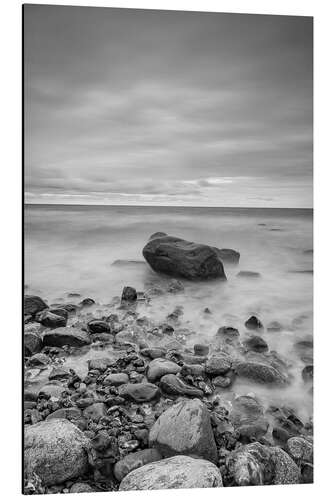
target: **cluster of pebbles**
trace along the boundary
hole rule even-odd
[[[166,316],[165,322],[157,324],[137,311],[139,302],[151,301],[164,293],[183,293],[183,284],[172,279],[163,290],[156,287],[140,294],[133,287],[125,287],[122,296],[103,309],[103,314],[97,314],[99,305],[91,298],[82,299],[76,294],[69,294],[73,303],[65,302],[48,305],[41,297],[25,295],[24,351],[25,355],[24,423],[25,494],[203,487],[305,483],[312,482],[313,460],[313,430],[311,421],[303,422],[292,407],[265,407],[254,392],[258,384],[285,389],[291,381],[288,364],[272,351],[260,333],[264,327],[259,318],[252,316],[243,323],[249,334],[243,341],[238,330],[230,326],[220,326],[211,344],[191,344],[191,333],[182,322],[182,308],[178,306]],[[231,406],[224,398],[224,391],[231,392],[236,379],[243,379],[254,385],[251,394],[234,394]],[[306,354],[313,345],[298,346],[303,353],[305,361],[302,375],[305,385],[311,390],[314,367]],[[96,353],[87,362],[87,373],[83,376],[67,366],[66,360],[86,356],[92,349]],[[268,325],[272,332],[279,332],[280,324]],[[202,314],[211,314],[207,307]]]

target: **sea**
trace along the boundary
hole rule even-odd
[[[159,231],[188,240],[223,248],[232,248],[241,253],[238,266],[225,264],[226,281],[190,282],[182,280],[186,291],[182,294],[169,294],[140,307],[140,312],[158,321],[165,321],[166,316],[179,304],[184,310],[183,323],[194,332],[188,343],[211,342],[220,326],[232,326],[239,329],[242,339],[249,335],[243,323],[253,314],[259,317],[264,326],[276,320],[282,325],[281,331],[269,331],[265,328],[261,333],[272,351],[276,351],[290,366],[294,382],[286,389],[275,389],[238,384],[235,389],[240,394],[256,393],[266,404],[283,404],[296,408],[302,418],[307,419],[312,417],[312,390],[302,381],[301,372],[306,363],[311,362],[311,352],[302,352],[294,345],[300,341],[313,341],[313,209],[176,207],[63,205],[26,205],[24,209],[24,277],[26,293],[39,295],[51,303],[67,301],[69,292],[92,298],[99,304],[106,306],[121,294],[124,286],[132,286],[141,292],[154,285],[163,284],[168,279],[153,272],[143,258],[142,250],[152,233]],[[254,271],[260,273],[260,278],[237,277],[238,271]],[[207,306],[212,314],[203,313]]]

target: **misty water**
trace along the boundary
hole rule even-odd
[[[288,364],[294,381],[288,387],[275,389],[237,381],[231,389],[238,394],[255,393],[264,404],[286,404],[297,410],[299,416],[306,420],[312,415],[312,394],[308,385],[303,382],[300,371],[311,361],[312,351],[301,352],[294,347],[299,340],[312,340],[312,326],[313,312],[312,301],[313,261],[312,248],[313,212],[306,209],[253,209],[150,207],[29,205],[25,209],[25,277],[26,293],[39,295],[49,303],[78,301],[83,297],[92,297],[98,304],[93,311],[96,318],[106,312],[116,312],[116,306],[109,306],[115,296],[120,296],[124,286],[129,285],[141,291],[167,280],[152,271],[144,261],[141,251],[152,232],[160,231],[189,240],[223,248],[232,248],[240,252],[240,261],[237,266],[225,265],[227,281],[189,282],[182,280],[185,287],[184,294],[169,294],[154,298],[149,304],[140,303],[137,309],[141,316],[147,316],[161,322],[179,305],[184,307],[183,324],[195,333],[184,340],[190,349],[197,341],[208,343],[213,342],[217,329],[222,326],[232,326],[239,329],[241,340],[250,335],[243,323],[252,314],[257,315],[265,326],[274,320],[282,324],[282,330],[277,332],[264,329],[260,334],[267,342],[271,351],[276,351]],[[101,356],[101,351],[92,347],[81,355],[69,359],[65,362],[80,374],[87,370],[87,359]],[[241,270],[260,272],[261,278],[241,278],[236,275]],[[80,299],[66,297],[71,292],[82,294]],[[117,355],[110,350],[102,355]],[[203,313],[207,306],[213,314]],[[224,391],[227,400],[228,392]]]

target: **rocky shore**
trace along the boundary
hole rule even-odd
[[[205,487],[309,483],[313,480],[313,434],[312,421],[302,421],[295,409],[285,406],[265,406],[256,394],[256,388],[263,386],[284,391],[293,380],[288,365],[276,351],[272,351],[260,333],[266,329],[278,335],[280,324],[264,325],[256,315],[243,319],[246,336],[232,325],[220,325],[212,342],[199,344],[191,340],[193,334],[182,321],[182,307],[178,306],[168,313],[163,322],[156,323],[147,315],[141,315],[142,308],[167,295],[182,296],[186,284],[178,278],[187,274],[187,279],[226,278],[223,265],[223,251],[156,233],[144,249],[144,256],[157,272],[160,268],[171,276],[165,286],[139,291],[130,286],[125,286],[120,297],[115,297],[110,304],[99,304],[92,298],[84,298],[74,292],[67,294],[67,300],[49,304],[43,297],[26,295],[24,301],[24,338],[25,370],[24,403],[24,445],[25,479],[24,490],[25,494]],[[309,355],[313,343],[294,346],[303,354],[304,366],[301,375],[306,390],[311,391],[313,375],[312,359]],[[239,394],[232,390],[236,380],[246,380],[252,387],[251,393]],[[86,369],[84,376],[66,363],[70,359],[85,359]],[[224,248],[224,256],[238,262],[239,253]],[[231,394],[231,405],[226,404],[225,393]],[[208,304],[203,307],[203,314],[210,314]]]

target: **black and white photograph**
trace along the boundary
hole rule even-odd
[[[303,484],[313,483],[313,246],[313,17],[305,16],[23,4],[23,260],[23,444],[23,491],[25,495],[179,489]]]

